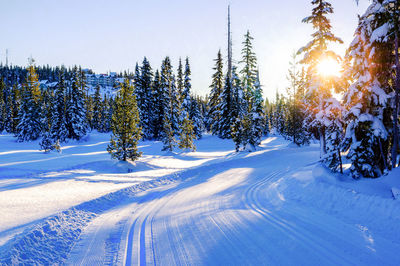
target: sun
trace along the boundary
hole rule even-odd
[[[323,59],[318,63],[317,68],[318,74],[327,77],[334,77],[332,76],[339,77],[341,74],[341,66],[338,61],[335,60],[331,58],[327,58]]]

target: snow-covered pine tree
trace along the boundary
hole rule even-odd
[[[6,88],[3,77],[0,80],[0,134],[6,127],[6,115],[7,117],[6,108],[6,100],[7,100],[5,96]]]
[[[53,92],[50,90],[42,90],[41,93],[41,117],[42,133],[49,132],[51,128],[52,123],[53,109]]]
[[[204,118],[200,109],[200,99],[196,98],[192,96],[190,101],[190,105],[189,118],[193,123],[193,128],[196,139],[200,139],[204,130]]]
[[[178,134],[178,121],[177,117],[178,113],[177,106],[176,107],[177,97],[175,83],[175,78],[172,72],[172,68],[169,57],[166,57],[163,61],[161,68],[160,87],[161,91],[162,109],[162,128],[161,137],[164,143],[163,150],[168,150],[172,151],[173,147],[176,145],[175,134]]]
[[[219,131],[218,136],[224,139],[231,138],[231,126],[235,119],[233,112],[233,104],[232,97],[233,99],[232,86],[232,82],[231,77],[227,74],[225,77],[224,87],[220,95],[219,104],[217,107],[220,113],[220,117],[218,127]]]
[[[304,56],[300,63],[307,65],[307,78],[305,86],[307,97],[307,103],[310,109],[314,111],[315,114],[322,110],[325,101],[331,97],[332,84],[330,79],[327,83],[326,77],[322,77],[317,71],[317,67],[321,60],[325,60],[328,58],[335,60],[339,60],[340,58],[337,54],[327,48],[329,42],[333,42],[344,43],[341,39],[335,36],[331,31],[331,26],[330,21],[326,16],[333,13],[333,9],[330,3],[324,0],[312,0],[311,4],[315,6],[312,10],[311,16],[304,18],[302,22],[307,23],[311,23],[316,31],[312,35],[312,40],[298,51],[298,54],[304,54]],[[326,141],[325,127],[323,121],[314,121],[316,117],[311,122],[318,127],[320,139],[321,158],[326,154]]]
[[[95,92],[93,98],[93,120],[92,125],[94,130],[101,131],[102,117],[102,109],[101,111],[102,105],[102,97],[100,93],[100,87],[98,84],[95,88]]]
[[[111,123],[110,110],[111,106],[110,105],[110,101],[107,96],[106,94],[101,104],[102,108],[101,109],[101,116],[102,118],[99,131],[102,132],[108,132],[110,131]]]
[[[172,128],[171,123],[166,115],[165,117],[164,115],[163,121],[163,125],[162,138],[163,146],[162,151],[173,151],[173,150],[176,145],[176,140],[174,136],[174,131]]]
[[[152,127],[153,114],[154,100],[152,100],[153,94],[153,90],[152,86],[153,80],[153,76],[152,69],[149,62],[146,57],[144,57],[142,65],[140,69],[140,84],[142,92],[141,112],[140,113],[141,125],[143,133],[143,139],[151,139],[154,137]]]
[[[385,47],[384,52],[380,57],[386,59],[385,71],[380,71],[379,79],[384,82],[388,82],[390,84],[381,84],[390,88],[394,95],[393,99],[392,126],[392,134],[391,165],[393,168],[397,167],[398,161],[398,156],[400,149],[399,123],[400,93],[400,54],[399,50],[400,36],[400,2],[397,0],[387,0],[378,2],[382,3],[382,8],[377,12],[376,17],[375,31],[372,33],[373,41],[379,43],[379,45]],[[388,65],[392,65],[394,70],[395,74],[391,74],[392,70]]]
[[[219,127],[221,116],[220,110],[218,108],[220,105],[220,96],[222,92],[224,79],[223,74],[223,64],[222,57],[220,49],[215,60],[215,66],[213,69],[215,72],[212,77],[212,82],[210,86],[211,90],[208,103],[209,109],[207,115],[207,124],[206,122],[207,129],[211,131],[215,135],[219,135],[220,131]]]
[[[84,102],[85,118],[85,122],[88,128],[88,130],[90,130],[94,129],[94,125],[93,121],[94,115],[93,108],[94,110],[94,101],[92,95],[90,95],[88,90],[87,90],[84,97]]]
[[[143,130],[145,121],[144,117],[146,114],[146,109],[145,104],[146,98],[144,89],[142,85],[142,81],[141,76],[142,78],[141,72],[141,68],[140,68],[138,63],[136,63],[135,68],[135,72],[133,78],[134,89],[134,93],[136,97],[137,104],[140,118],[140,125],[142,129],[142,135],[143,133],[144,134],[144,130]],[[142,138],[144,137],[144,135],[143,134]]]
[[[284,97],[278,93],[278,91],[277,90],[276,95],[275,102],[273,106],[272,117],[272,125],[276,133],[280,134],[285,137],[287,132],[286,123],[285,123],[287,119],[286,116],[287,114],[285,110],[285,106],[286,106]]]
[[[245,39],[242,44],[243,44],[242,53],[242,60],[238,63],[243,64],[243,69],[239,72],[242,76],[242,85],[244,92],[245,99],[249,103],[248,110],[249,111],[252,109],[251,104],[251,99],[254,94],[254,85],[256,81],[257,65],[257,61],[255,53],[253,51],[252,40],[254,39],[251,36],[249,31],[244,35]]]
[[[44,150],[45,153],[47,153],[54,148],[52,139],[50,135],[53,122],[53,115],[54,111],[53,104],[54,99],[53,98],[54,96],[48,91],[50,90],[43,90],[42,92],[41,111],[41,123],[43,128],[42,131],[42,140],[39,142],[40,150]]]
[[[344,111],[342,106],[338,100],[334,98],[330,98],[325,101],[325,105],[323,109],[317,115],[318,120],[325,121],[326,135],[326,153],[323,158],[324,163],[333,171],[336,172],[341,171],[339,172],[343,173],[341,153],[340,149],[344,136],[344,121],[342,115]]]
[[[191,95],[191,81],[190,77],[191,73],[189,62],[189,58],[186,56],[184,74],[182,74],[182,69],[180,71],[178,67],[178,93],[179,91],[180,82],[182,87],[179,94],[180,102],[180,117],[179,119],[180,123],[179,127],[180,133],[180,138],[179,147],[182,149],[188,149],[195,150],[193,140],[201,136],[201,124],[198,111],[196,102],[192,102]],[[180,59],[179,63],[181,68],[182,68],[181,61]],[[180,75],[184,75],[184,77],[179,78]],[[192,106],[195,110],[191,111]]]
[[[40,102],[40,91],[38,79],[35,68],[34,64],[34,60],[30,57],[29,64],[27,71],[27,76],[26,81],[23,85],[21,101],[21,106],[18,117],[18,121],[17,132],[16,136],[17,136],[19,142],[35,140],[40,137],[41,130],[40,109],[41,109]]]
[[[52,121],[49,138],[53,140],[53,145],[56,140],[63,142],[68,138],[69,132],[67,128],[66,113],[66,90],[65,73],[65,69],[62,67],[59,73],[59,79],[56,87],[55,94],[53,100]]]
[[[290,66],[288,72],[287,79],[290,85],[287,89],[288,96],[286,126],[289,137],[291,141],[299,146],[305,144],[309,142],[307,131],[307,129],[303,128],[303,122],[305,118],[306,113],[302,103],[304,100],[304,96],[303,81],[304,71],[300,70],[299,63],[297,60],[297,55],[295,52],[292,56],[292,60],[289,62]]]
[[[137,145],[141,137],[140,119],[135,95],[134,94],[134,89],[127,78],[119,86],[119,90],[115,99],[115,106],[111,124],[112,130],[112,136],[109,144],[107,150],[113,158],[124,161],[128,159],[133,161],[138,159],[142,153],[138,151]]]
[[[246,137],[250,134],[249,131],[250,129],[247,117],[248,117],[248,104],[245,99],[244,91],[243,90],[241,81],[237,73],[237,69],[234,65],[232,68],[232,78],[233,100],[233,112],[232,116],[235,118],[231,126],[231,132],[232,138],[235,144],[236,151],[239,151],[241,145],[246,145],[248,140]]]
[[[251,109],[249,114],[251,121],[251,129],[250,135],[251,137],[248,142],[252,147],[253,150],[260,145],[262,136],[264,131],[266,121],[265,120],[265,116],[263,108],[263,100],[261,84],[260,85],[258,70],[257,72],[254,87],[253,93],[251,99]]]
[[[189,115],[186,111],[186,116],[183,120],[180,130],[179,148],[182,149],[187,149],[193,151],[197,150],[194,143],[194,139],[196,139],[196,136],[194,131],[193,122],[189,117]]]
[[[189,59],[190,58],[186,57],[185,64],[184,76],[183,87],[180,93],[179,90],[179,77],[178,80],[178,93],[179,91],[181,105],[180,106],[181,117],[180,120],[183,121],[186,117],[186,115],[190,113],[191,103],[191,97],[190,99],[191,91],[191,77],[190,79],[191,72],[189,63]],[[178,72],[178,78],[179,76],[179,70]],[[190,115],[189,118],[190,120]]]
[[[165,94],[164,96],[163,90],[161,86],[161,79],[160,75],[159,70],[156,70],[154,78],[152,94],[151,100],[152,102],[153,109],[152,114],[153,112],[152,125],[152,135],[155,140],[157,140],[161,139],[163,128],[164,106],[166,99],[164,99]]]
[[[7,109],[7,118],[6,131],[9,133],[17,134],[17,127],[19,123],[19,117],[21,102],[21,96],[20,91],[17,84],[14,84],[11,89],[11,91],[8,96],[8,101],[7,101],[9,105]]]
[[[68,100],[66,104],[66,118],[68,133],[68,138],[78,140],[85,136],[87,131],[86,121],[86,113],[84,107],[84,93],[85,93],[82,89],[86,88],[80,83],[82,82],[80,72],[76,66],[75,66],[72,71],[73,74],[71,86],[69,89]]]
[[[6,132],[10,133],[14,133],[14,115],[13,117],[14,112],[13,97],[12,90],[10,90],[7,95],[6,107],[5,112],[6,110],[5,119],[5,123],[4,128]]]
[[[137,103],[138,105],[139,113],[139,115],[141,111],[140,111],[142,103],[142,99],[144,98],[141,81],[141,76],[139,64],[136,62],[135,68],[135,72],[133,77],[133,81],[136,98]]]
[[[177,101],[179,112],[180,112],[179,117],[179,124],[181,124],[185,118],[186,117],[186,113],[182,114],[182,106],[184,95],[183,96],[184,90],[184,86],[183,67],[181,58],[179,58],[178,66],[177,70],[176,81],[176,85],[178,98]]]
[[[266,97],[264,101],[264,112],[266,115],[266,122],[264,131],[264,135],[267,136],[270,134],[272,125],[273,104],[271,103],[267,97]]]
[[[52,138],[50,136],[50,132],[44,132],[43,135],[42,140],[39,142],[40,150],[44,151],[44,153],[47,153],[54,149],[54,146]]]
[[[248,30],[245,35],[245,40],[243,41],[242,56],[241,64],[243,64],[243,68],[240,72],[242,76],[242,85],[244,93],[244,97],[247,103],[247,108],[245,118],[245,123],[242,125],[248,125],[242,129],[247,132],[243,134],[249,138],[244,142],[250,144],[251,149],[255,149],[260,143],[264,125],[263,121],[264,117],[262,106],[263,102],[261,86],[259,82],[257,74],[257,61],[256,56],[253,50],[252,42],[253,38]]]
[[[388,167],[388,148],[385,144],[388,140],[388,132],[387,128],[390,127],[390,119],[385,115],[389,107],[390,91],[389,80],[385,74],[389,71],[387,60],[390,60],[391,56],[387,48],[383,43],[376,41],[379,37],[375,35],[380,33],[382,29],[377,20],[380,17],[378,11],[383,11],[381,3],[374,0],[363,16],[361,16],[354,40],[351,44],[346,55],[346,60],[351,63],[346,76],[352,83],[345,93],[344,98],[344,105],[346,109],[344,117],[347,125],[343,149],[348,152],[347,157],[351,163],[351,173],[353,178],[368,177],[379,177]],[[384,39],[387,32],[382,35]]]

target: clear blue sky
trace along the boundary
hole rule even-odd
[[[254,38],[254,47],[258,58],[261,82],[264,87],[264,95],[273,98],[277,89],[284,91],[286,84],[286,74],[291,53],[309,41],[312,30],[311,25],[301,23],[302,18],[309,15],[312,7],[309,0],[288,0],[284,1],[270,0],[200,0],[150,0],[146,1],[132,0],[121,1],[85,0],[37,0],[33,1],[19,0],[2,0],[0,12],[1,23],[0,52],[1,61],[5,62],[5,49],[9,48],[9,61],[15,65],[27,65],[27,58],[32,55],[37,64],[63,65],[70,66],[76,64],[92,69],[98,73],[134,69],[135,63],[143,61],[143,56],[147,56],[153,68],[159,68],[162,60],[166,55],[170,56],[176,69],[179,56],[190,56],[192,71],[192,83],[194,92],[201,95],[208,93],[212,73],[213,61],[219,48],[226,56],[226,38],[227,4],[231,3],[231,12],[234,60],[239,61],[241,45],[245,31],[249,29]],[[353,0],[330,0],[335,12],[331,18],[334,33],[343,39],[346,44],[333,48],[342,54],[351,40],[357,23],[357,14],[362,14],[368,5],[369,0],[361,0],[358,7]]]

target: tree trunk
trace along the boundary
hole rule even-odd
[[[395,36],[395,51],[396,73],[395,94],[395,98],[393,114],[393,137],[392,158],[392,166],[394,169],[397,165],[396,166],[397,160],[397,153],[399,142],[398,121],[399,96],[400,88],[400,73],[399,52],[399,43],[398,28],[399,30],[398,23],[397,19],[396,17]]]
[[[384,155],[382,144],[381,140],[379,137],[378,140],[380,149],[381,155],[383,162],[385,170],[388,170],[385,156]]]
[[[337,150],[339,161],[340,169],[340,173],[343,174],[343,170],[342,161],[340,150],[338,147]]]
[[[326,153],[326,149],[325,136],[325,132],[324,128],[320,128],[319,130],[320,140],[320,158],[324,158],[323,157]]]

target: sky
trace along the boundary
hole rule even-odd
[[[288,0],[284,1],[270,0],[200,0],[149,0],[145,1],[133,0],[116,0],[112,1],[98,0],[37,0],[33,1],[19,0],[0,0],[2,8],[0,10],[1,31],[0,44],[0,61],[5,62],[6,48],[9,52],[9,64],[26,66],[31,55],[38,65],[48,64],[52,66],[61,65],[69,66],[80,65],[84,68],[89,68],[98,73],[105,73],[112,71],[134,70],[136,62],[142,63],[144,55],[148,58],[153,69],[159,68],[164,57],[169,55],[176,71],[179,58],[189,56],[192,72],[193,93],[204,96],[209,92],[215,57],[220,48],[226,61],[227,39],[227,5],[231,5],[231,24],[233,43],[233,57],[236,62],[240,61],[243,37],[248,29],[254,38],[253,45],[258,61],[261,83],[266,97],[273,99],[277,90],[284,92],[287,85],[286,75],[292,53],[311,40],[312,26],[301,22],[303,18],[311,14],[311,0]],[[330,16],[334,34],[343,39],[344,44],[331,47],[342,56],[352,39],[357,23],[357,14],[363,14],[370,0],[360,0],[358,7],[354,0],[330,0],[335,13]]]

